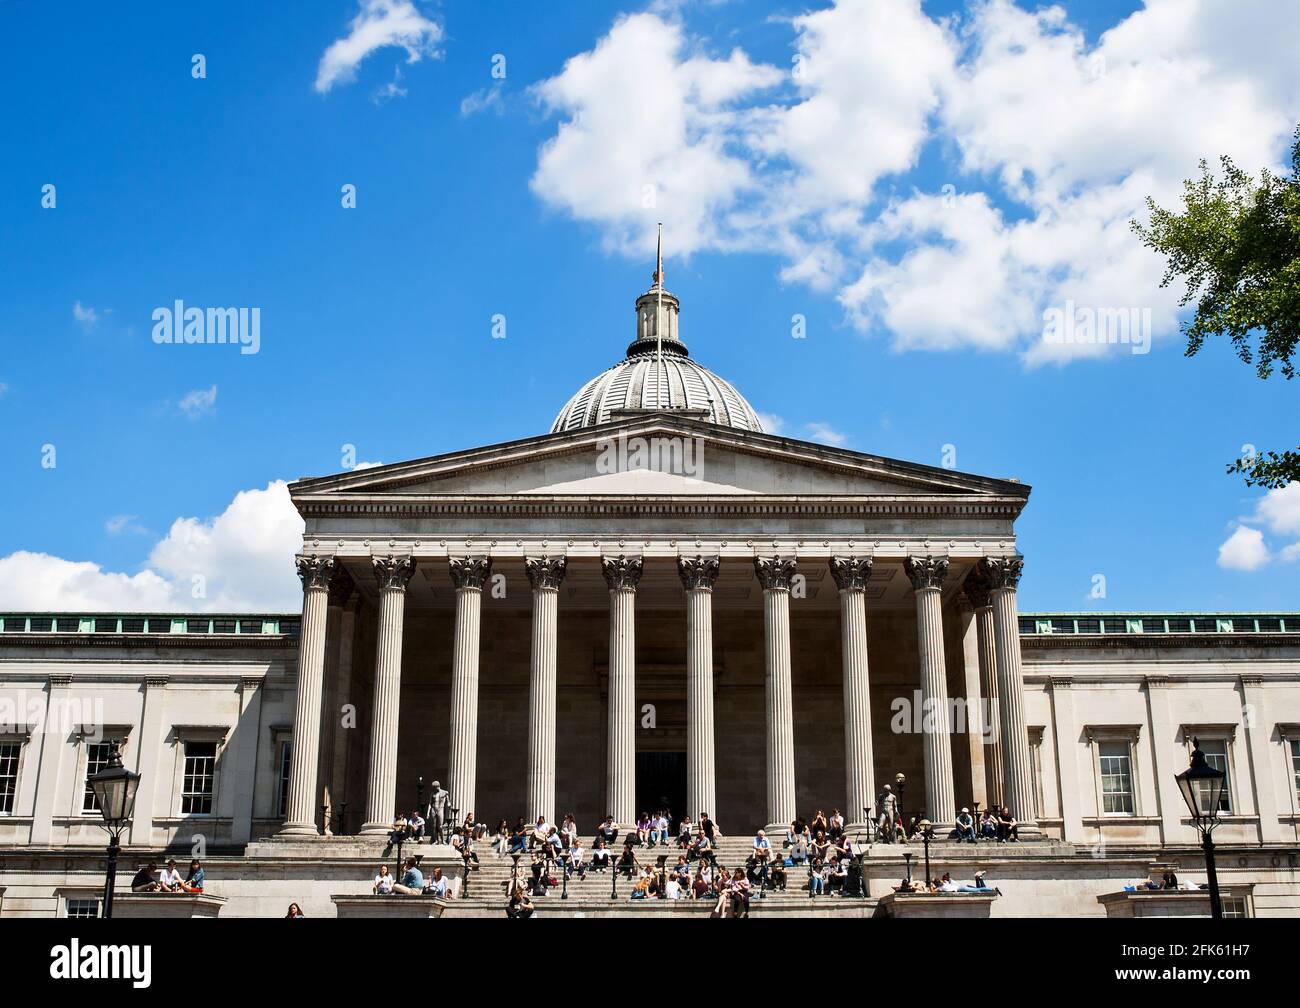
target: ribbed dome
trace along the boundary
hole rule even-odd
[[[755,411],[732,385],[683,354],[664,352],[661,357],[651,351],[633,354],[589,381],[568,401],[555,420],[551,433],[581,428],[607,422],[623,411],[671,410],[681,411],[716,424],[762,433],[762,426]]]
[[[762,433],[762,427],[755,411],[732,385],[689,358],[689,352],[678,332],[679,300],[664,288],[662,229],[652,287],[636,300],[637,336],[627,348],[625,359],[587,382],[563,407],[551,428],[553,433],[602,424],[623,415],[655,411],[672,411],[720,425]]]

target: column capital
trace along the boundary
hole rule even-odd
[[[1024,557],[1020,555],[1015,555],[1010,557],[994,558],[984,558],[978,566],[987,579],[991,590],[1007,589],[1015,591],[1023,571]]]
[[[626,556],[621,554],[616,557],[605,556],[601,558],[602,573],[610,590],[626,590],[635,591],[643,572],[643,559],[639,556]]]
[[[449,573],[456,589],[468,589],[481,590],[491,573],[491,558],[485,555],[449,557]]]
[[[702,556],[688,557],[683,556],[678,558],[678,572],[684,588],[688,591],[700,589],[711,590],[720,572],[720,559],[715,556],[706,557]]]
[[[908,556],[904,562],[904,569],[912,584],[914,591],[929,589],[941,589],[949,571],[949,560],[945,557]]]
[[[566,556],[561,555],[552,556],[524,557],[524,564],[531,587],[535,590],[544,589],[558,589],[565,576],[567,568]]]
[[[990,608],[992,604],[991,589],[991,581],[978,563],[966,577],[963,583],[963,591],[973,608],[977,610]]]
[[[381,590],[394,589],[404,591],[415,569],[415,559],[408,555],[388,555],[371,558],[375,576]]]
[[[777,556],[759,556],[754,559],[755,572],[764,590],[776,590],[789,591],[797,568],[796,558]]]
[[[864,591],[872,571],[873,561],[872,557],[848,556],[831,556],[829,563],[830,569],[839,591]]]
[[[319,589],[326,590],[330,588],[330,583],[335,575],[338,564],[333,556],[298,554],[295,558],[298,575],[302,582],[304,590]]]

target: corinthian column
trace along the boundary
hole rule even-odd
[[[905,570],[913,585],[916,601],[921,680],[923,749],[926,792],[926,815],[941,836],[951,829],[955,820],[955,807],[941,603],[942,586],[950,564],[946,558],[910,557],[905,560]]]
[[[967,576],[963,586],[964,591],[973,609],[976,623],[980,688],[982,704],[979,708],[979,727],[987,747],[987,798],[990,805],[1001,804],[1003,792],[1003,765],[997,669],[997,650],[991,592],[987,576],[978,567]]]
[[[455,617],[450,726],[450,745],[448,767],[450,801],[466,816],[475,810],[481,603],[481,591],[491,572],[491,560],[486,556],[452,557],[449,562],[450,575],[455,586]]]
[[[322,703],[323,677],[326,646],[327,610],[330,587],[340,569],[336,561],[331,557],[300,555],[295,559],[304,592],[299,652],[297,689],[290,761],[290,776],[286,807],[286,819],[278,834],[288,836],[317,835],[315,809]]]
[[[390,832],[396,809],[395,803],[404,607],[406,589],[416,565],[411,556],[388,556],[371,558],[380,594],[366,813],[366,821],[362,828],[362,834],[384,834]]]
[[[529,821],[533,822],[543,815],[549,823],[554,821],[556,745],[556,663],[558,590],[566,571],[565,556],[525,558],[525,567],[532,589],[533,612],[530,675],[527,787]]]
[[[602,558],[602,572],[609,587],[610,603],[609,684],[607,775],[608,810],[618,825],[633,824],[635,815],[635,594],[643,569],[642,558],[620,556]]]
[[[842,665],[847,804],[845,810],[847,822],[856,829],[865,826],[864,810],[874,802],[874,782],[865,607],[865,590],[873,565],[871,557],[831,557],[830,567],[840,595],[842,643]]]
[[[694,818],[705,812],[717,820],[715,765],[713,648],[712,621],[712,590],[720,569],[719,557],[679,557],[678,570],[687,598],[687,812]]]
[[[767,802],[767,830],[785,829],[794,818],[796,805],[795,783],[789,613],[790,586],[797,567],[793,557],[755,557],[755,568],[764,592],[765,642],[765,666]]]
[[[1019,836],[1023,839],[1041,836],[1036,821],[1035,793],[1024,709],[1024,691],[1016,597],[1016,589],[1023,570],[1023,557],[1019,555],[1005,558],[985,558],[980,565],[981,572],[987,577],[990,588],[997,655],[997,681],[999,702],[1003,774],[1002,802],[1007,805],[1020,825]]]

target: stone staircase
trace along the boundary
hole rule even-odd
[[[514,869],[511,857],[496,857],[488,843],[476,846],[480,862],[470,873],[468,903],[489,906],[502,904]],[[806,867],[788,868],[787,889],[766,891],[760,899],[757,890],[753,895],[752,910],[761,910],[764,905],[781,906],[819,904],[862,908],[874,904],[874,900],[829,896],[809,898]],[[588,870],[585,878],[571,877],[568,883],[568,900],[585,903],[600,902],[609,905],[637,902],[631,900],[632,882],[621,874],[615,879],[613,869],[600,872]],[[730,869],[742,866],[752,849],[752,837],[723,837],[716,851],[718,865]],[[674,866],[681,851],[673,844],[651,848],[635,847],[637,859],[643,865],[653,866],[662,854],[668,866]],[[562,885],[550,889],[546,896],[535,899],[539,907],[558,908],[564,890]],[[526,885],[531,876],[531,855],[526,855],[519,860],[518,876]],[[454,895],[459,902],[464,896],[458,877]],[[559,879],[558,865],[553,874]],[[454,874],[461,875],[458,865]]]

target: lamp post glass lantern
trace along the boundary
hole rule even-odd
[[[119,750],[120,743],[114,740],[108,762],[102,770],[90,778],[89,783],[103,819],[102,827],[108,832],[111,841],[108,845],[103,917],[112,918],[112,899],[121,834],[132,817],[141,775],[126,769],[122,763]]]
[[[1193,737],[1193,748],[1189,768],[1175,778],[1196,828],[1200,832],[1205,856],[1212,918],[1222,918],[1222,908],[1215,865],[1212,832],[1217,824],[1223,790],[1226,779],[1225,772],[1209,765],[1199,745],[1199,739]]]

